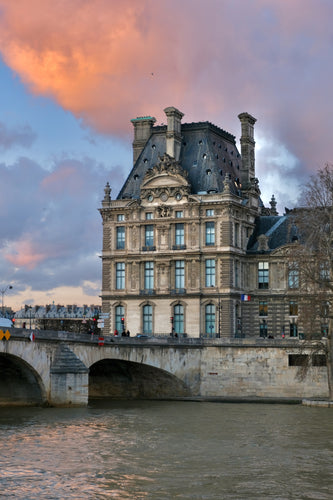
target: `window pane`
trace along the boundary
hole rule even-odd
[[[297,337],[298,335],[298,330],[297,323],[290,323],[290,337]]]
[[[299,269],[298,271],[297,267],[294,266],[289,269],[288,278],[288,284],[289,288],[298,288],[299,286]]]
[[[120,290],[125,288],[125,263],[117,263],[116,266],[116,289]]]
[[[183,334],[184,332],[184,312],[183,307],[180,303],[174,307],[174,332],[178,334]]]
[[[258,265],[258,288],[261,289],[268,289],[269,279],[269,271],[268,262],[259,262]]]
[[[120,319],[124,317],[124,307],[122,306],[117,306],[115,312],[115,329],[119,332],[117,333],[122,332],[123,327]]]
[[[211,336],[216,333],[215,330],[215,306],[212,304],[207,304],[205,308],[205,333]]]
[[[124,249],[125,247],[125,228],[124,226],[120,226],[118,227],[117,228],[117,233],[116,248],[119,249]]]
[[[144,288],[147,290],[152,290],[154,287],[154,263],[151,261],[147,262],[145,262],[144,277]]]
[[[260,337],[266,338],[267,336],[267,324],[265,320],[262,321],[264,322],[260,323]]]
[[[215,286],[215,260],[213,259],[207,259],[205,262],[205,285],[206,287]]]
[[[206,245],[214,245],[215,243],[215,223],[211,221],[205,223],[206,229],[206,239],[205,241]]]
[[[296,301],[290,301],[289,306],[289,315],[292,316],[297,316],[298,314],[298,302]]]
[[[182,218],[183,216],[183,211],[176,211],[176,218]]]
[[[181,289],[185,288],[184,272],[184,268],[185,266],[184,261],[180,260],[177,260],[175,263],[175,288],[177,289]]]
[[[152,334],[152,306],[150,305],[145,305],[143,308],[143,333],[148,334]]]
[[[153,246],[154,244],[154,226],[152,225],[146,225],[145,228],[145,246]]]
[[[175,226],[175,244],[178,245],[184,245],[184,224],[182,223],[177,223]]]
[[[259,316],[267,316],[268,314],[268,306],[266,301],[260,301],[259,304]]]

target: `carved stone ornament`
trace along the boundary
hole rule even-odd
[[[170,217],[171,211],[170,207],[166,206],[167,205],[163,205],[159,207],[158,208],[159,216],[163,218],[164,217]]]

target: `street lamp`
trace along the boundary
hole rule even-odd
[[[7,285],[6,287],[0,290],[2,297],[2,316],[4,316],[4,296],[8,289],[9,290],[13,288],[11,285]]]

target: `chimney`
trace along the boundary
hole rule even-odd
[[[240,140],[241,148],[242,166],[240,174],[242,189],[248,189],[252,184],[251,179],[255,178],[255,152],[254,129],[254,125],[257,120],[248,113],[245,112],[238,115],[238,117],[241,123],[241,136]]]
[[[167,123],[166,146],[166,153],[177,161],[178,161],[180,156],[181,142],[181,119],[185,115],[174,107],[166,107],[164,111],[167,117]]]
[[[133,166],[144,148],[151,134],[152,128],[156,120],[154,117],[146,116],[148,117],[137,117],[136,119],[132,119],[131,122],[133,123],[134,129],[133,152]]]

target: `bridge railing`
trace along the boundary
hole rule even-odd
[[[10,336],[10,340],[41,341],[78,343],[99,344],[102,336],[104,345],[108,346],[117,345],[127,345],[134,346],[147,345],[152,346],[156,345],[179,346],[207,346],[222,345],[229,346],[233,345],[242,346],[286,346],[294,346],[299,342],[305,342],[297,338],[285,339],[266,339],[259,337],[235,338],[206,338],[202,337],[198,338],[188,337],[171,337],[169,333],[164,336],[149,336],[141,335],[130,337],[124,337],[104,336],[97,334],[92,334],[72,332],[43,330],[33,329],[33,330],[17,328],[9,328]],[[34,337],[30,337],[33,332]]]

